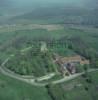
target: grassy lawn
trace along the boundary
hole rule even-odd
[[[47,90],[43,87],[35,87],[31,85],[23,83],[23,82],[12,79],[1,74],[0,75],[0,100],[39,100],[40,97],[40,100],[51,100],[47,93]]]

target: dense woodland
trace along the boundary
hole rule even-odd
[[[27,51],[28,52],[24,52],[20,53],[22,52],[18,52],[14,55],[16,56],[14,57],[7,62],[5,66],[12,71],[13,71],[18,74],[23,75],[32,75],[36,77],[44,76],[45,75],[51,72],[55,72],[55,67],[57,66],[53,63],[52,58],[52,54],[48,53],[42,53],[40,50],[40,46],[37,46],[37,43],[36,46],[32,47],[31,50]]]

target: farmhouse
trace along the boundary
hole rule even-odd
[[[89,64],[90,63],[88,59],[87,61],[85,58],[78,55],[70,57],[67,57],[61,58],[62,63],[66,64],[67,63],[74,63],[82,65]]]
[[[86,65],[90,64],[89,60],[85,59],[85,58],[78,55],[69,57],[61,57],[57,55],[55,55],[55,61],[58,65],[59,64],[60,68],[60,72],[61,70],[62,74],[66,74],[66,72],[69,74],[75,74],[76,72],[76,66],[78,65],[82,65],[82,66],[86,64]]]

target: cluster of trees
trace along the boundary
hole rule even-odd
[[[66,98],[66,94],[64,90],[61,85],[54,85],[56,86],[49,84],[45,86],[47,87],[46,88],[48,93],[52,100],[65,100]]]
[[[97,100],[97,96],[96,93],[93,92],[97,91],[95,89],[95,83],[90,73],[87,72],[87,67],[84,68],[85,72],[82,76],[81,83],[82,81],[83,87],[84,88],[87,93],[88,91],[88,93],[92,99],[93,100]]]
[[[52,57],[50,53],[43,53],[39,50],[41,49],[39,48],[35,46],[36,47],[32,47],[32,49],[26,52],[21,54],[19,51],[15,56],[16,57],[14,57],[7,62],[6,65],[7,68],[15,72],[16,73],[23,75],[33,75],[39,77],[37,76],[42,76],[46,74],[47,73],[56,71],[54,69],[54,65],[51,57]]]
[[[68,40],[68,45],[69,49],[72,49],[73,50],[80,55],[90,60],[92,68],[93,67],[98,67],[98,61],[97,63],[98,57],[98,52],[93,48],[88,45],[84,40],[79,37],[73,37]]]

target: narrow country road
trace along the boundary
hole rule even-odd
[[[81,72],[83,73],[79,73],[69,76],[67,76],[62,79],[55,81],[52,82],[52,84],[57,84],[65,82],[76,78],[84,74],[86,72]],[[92,69],[88,70],[89,73],[92,72],[98,71],[98,69]]]
[[[18,80],[28,83],[35,86],[41,86],[42,87],[48,84],[49,83],[39,83],[35,82],[35,79],[28,79],[20,77],[20,75],[10,73],[6,71],[1,67],[0,68],[0,72],[5,75]],[[62,79],[50,82],[52,83],[50,84],[55,84],[53,85],[58,84],[69,81],[70,80],[74,79],[80,76],[86,72],[81,72],[83,73],[78,73],[67,77],[67,76]],[[91,72],[98,71],[98,69],[92,69],[88,70],[88,72]]]
[[[39,86],[42,87],[50,83],[42,83],[41,82],[41,81],[45,80],[49,80],[50,79],[57,74],[53,73],[51,73],[45,76],[44,76],[37,78],[37,79],[40,83],[36,82],[36,78],[35,80],[34,77],[29,76],[31,77],[27,76],[28,77],[22,77],[21,75],[15,74],[15,73],[11,71],[6,69],[4,66],[8,61],[10,58],[14,56],[15,55],[12,55],[6,59],[1,65],[0,68],[0,72],[5,75],[10,77],[21,81],[35,86]],[[58,84],[69,81],[70,80],[77,78],[84,74],[86,72],[80,72],[82,73],[77,73],[73,75],[67,76],[59,80],[53,81],[52,80],[51,84],[55,84],[53,85]],[[91,72],[98,71],[98,69],[89,69],[88,72],[90,73]]]
[[[42,83],[37,83],[36,84],[35,79],[27,79],[23,78],[19,75],[10,73],[9,72],[4,70],[1,66],[0,68],[0,72],[5,75],[18,80],[22,81],[26,83],[28,83],[35,86],[44,86],[47,85],[43,83],[41,84]]]

